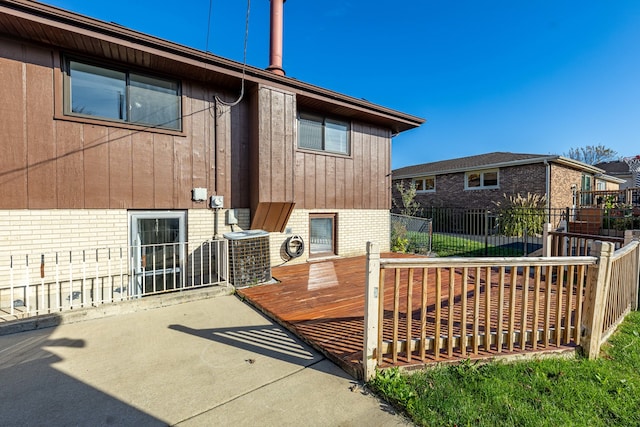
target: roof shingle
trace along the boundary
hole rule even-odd
[[[483,154],[446,160],[409,166],[396,169],[392,172],[394,179],[416,176],[423,174],[435,175],[449,172],[489,167],[497,167],[506,163],[522,161],[527,164],[530,159],[531,163],[535,163],[557,158],[559,156],[550,155],[530,154],[503,152],[492,152]]]

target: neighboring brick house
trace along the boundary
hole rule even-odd
[[[302,82],[277,72],[256,68],[98,20],[36,2],[21,0],[0,1],[0,73],[1,77],[3,155],[0,161],[0,211],[6,219],[0,237],[0,262],[8,265],[8,254],[114,246],[131,248],[138,238],[142,246],[148,228],[163,240],[152,244],[189,243],[188,255],[203,241],[230,231],[258,229],[270,232],[271,264],[283,263],[283,242],[293,235],[303,236],[306,251],[293,262],[304,262],[313,257],[363,255],[367,239],[380,242],[382,250],[388,250],[392,135],[421,126],[423,119]],[[212,195],[224,197],[219,210],[210,209],[209,200]],[[323,234],[323,244],[309,242],[313,233]],[[244,96],[234,104],[242,88]]]
[[[633,174],[630,170],[629,164],[624,161],[619,160],[613,161],[600,163],[595,165],[595,166],[604,170],[609,175],[620,179],[624,181],[620,184],[619,188],[622,189],[637,187],[637,183],[634,183],[634,178]]]
[[[435,162],[404,167],[392,171],[394,206],[400,206],[399,195],[397,188],[398,183],[415,183],[417,190],[416,201],[425,207],[486,208],[494,208],[496,202],[504,200],[504,196],[520,194],[524,196],[528,193],[548,196],[547,207],[554,208],[573,207],[575,191],[583,190],[608,189],[616,189],[621,180],[605,175],[602,169],[561,156],[502,152],[493,152],[484,154]]]

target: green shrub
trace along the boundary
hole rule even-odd
[[[495,203],[499,210],[497,223],[500,233],[507,236],[520,237],[524,236],[525,232],[529,235],[538,234],[542,234],[544,225],[546,218],[545,212],[546,196],[542,195],[529,193],[524,197],[519,193],[515,195],[508,196],[504,193],[504,200]]]
[[[407,235],[407,230],[406,226],[400,223],[393,223],[391,233],[391,251],[396,252],[402,253],[406,253],[409,245],[409,239]]]

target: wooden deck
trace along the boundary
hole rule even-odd
[[[361,376],[364,333],[364,307],[366,258],[362,256],[273,268],[272,275],[279,283],[262,285],[238,290],[238,295],[290,330],[339,365],[353,376],[357,377]],[[499,353],[503,355],[530,352],[536,349],[528,348],[516,348],[512,351],[498,350],[494,347],[479,352],[478,358],[493,358]],[[460,360],[460,354],[450,357],[443,354],[436,359],[420,360],[413,358],[405,358],[399,362],[404,365],[424,365],[424,363]],[[562,351],[573,350],[574,346],[558,345],[552,351]],[[430,333],[435,334],[434,319],[428,319]],[[385,283],[392,283],[394,279],[390,273],[385,279]],[[442,322],[447,323],[446,311],[442,309],[443,313]],[[401,256],[396,254],[383,254],[385,258]],[[454,297],[460,299],[461,288]],[[420,321],[415,319],[412,328]],[[428,298],[434,302],[435,295]],[[389,297],[385,291],[385,301]],[[464,358],[470,357],[464,354]]]

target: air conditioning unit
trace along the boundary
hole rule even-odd
[[[243,231],[226,233],[224,236],[229,242],[230,283],[235,287],[245,287],[271,281],[270,253],[269,244],[269,233],[262,230],[249,230]]]

